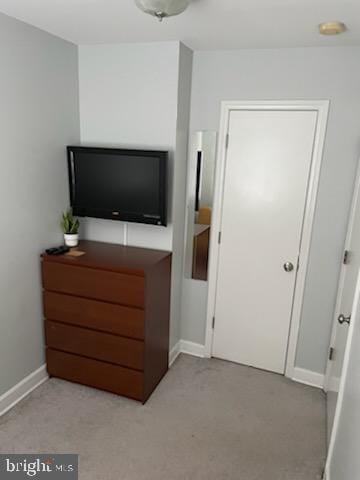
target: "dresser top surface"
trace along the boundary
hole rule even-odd
[[[42,254],[42,261],[60,263],[75,266],[79,266],[125,273],[142,276],[155,265],[162,260],[171,255],[171,252],[127,246],[101,242],[82,240],[76,248],[71,249],[72,252],[81,252],[81,256],[73,256],[68,254],[62,255],[52,255]]]

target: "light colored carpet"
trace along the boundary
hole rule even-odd
[[[294,383],[281,376],[214,359],[208,360],[182,355],[175,363],[145,406],[133,401],[82,386],[55,379],[46,382],[0,420],[0,452],[5,453],[80,453],[80,480],[319,480],[324,461],[326,440],[325,423],[325,397],[321,391]]]

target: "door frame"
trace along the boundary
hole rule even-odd
[[[360,195],[360,161],[359,159],[352,197],[351,206],[348,221],[348,226],[343,251],[348,249],[353,231],[354,223],[356,212],[356,207],[359,195]],[[340,273],[334,313],[333,320],[330,344],[330,347],[334,346],[337,330],[338,323],[337,318],[340,313],[340,309],[345,281],[346,271],[346,266],[342,262]],[[329,390],[332,363],[328,356],[324,382],[324,386],[325,392]]]
[[[330,100],[299,100],[277,101],[270,101],[221,101],[221,113],[215,177],[214,199],[210,240],[208,279],[208,291],[205,348],[205,356],[211,358],[214,332],[213,325],[216,299],[217,281],[219,262],[219,249],[218,236],[221,228],[222,218],[222,210],[227,148],[227,137],[231,110],[305,111],[317,111],[317,119],[308,189],[304,214],[299,257],[300,261],[297,273],[291,318],[285,373],[287,377],[293,378],[303,298],[314,216],[324,147]]]

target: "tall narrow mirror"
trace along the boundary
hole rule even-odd
[[[185,271],[186,277],[198,280],[206,281],[208,276],[208,261],[210,237],[210,232],[213,202],[215,168],[217,132],[211,131],[196,132],[192,135],[189,153],[188,188],[187,219],[187,230],[185,266]]]

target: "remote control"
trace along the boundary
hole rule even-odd
[[[61,255],[66,253],[70,251],[70,248],[66,246],[62,246],[58,247],[55,247],[47,249],[46,252],[49,255]]]

